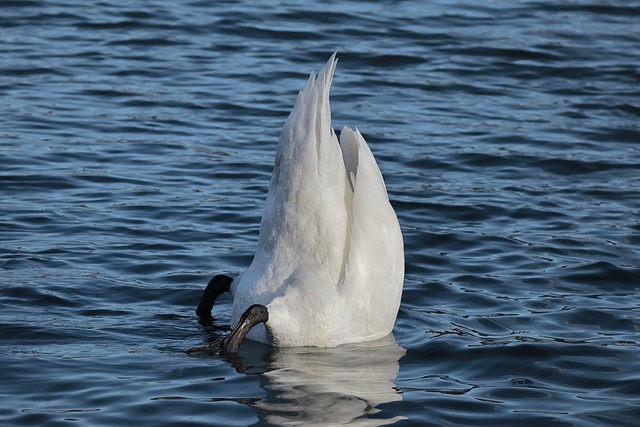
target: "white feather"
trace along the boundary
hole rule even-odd
[[[278,346],[335,346],[345,343],[372,340],[388,335],[393,328],[399,307],[404,275],[404,260],[402,236],[396,215],[388,200],[384,182],[373,155],[359,131],[344,127],[339,143],[331,124],[329,93],[337,61],[334,54],[317,77],[313,74],[297,98],[295,106],[283,127],[261,224],[258,247],[253,261],[246,272],[234,280],[231,289],[233,300],[232,323],[236,324],[244,311],[252,304],[264,304],[270,313],[268,323],[255,326],[248,338]]]

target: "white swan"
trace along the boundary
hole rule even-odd
[[[216,297],[228,289],[233,297],[232,324],[238,325],[222,345],[222,353],[235,353],[247,333],[250,339],[278,346],[307,346],[328,347],[377,339],[391,333],[398,312],[403,285],[404,267],[403,241],[398,220],[388,198],[384,182],[373,155],[359,131],[344,126],[339,143],[331,124],[329,93],[337,60],[334,53],[318,76],[312,73],[305,87],[298,95],[295,106],[283,127],[260,228],[259,242],[255,256],[248,270],[234,279],[222,275],[214,276],[203,295],[197,313],[202,316],[210,315]]]

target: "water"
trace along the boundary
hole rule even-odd
[[[0,10],[0,424],[61,426],[182,425],[373,425],[602,426],[636,426],[640,421],[640,215],[640,7],[635,1],[426,2],[230,2],[4,1]],[[238,358],[187,356],[184,350],[224,336],[229,329],[230,299],[220,299],[214,324],[200,324],[193,312],[203,286],[214,273],[241,273],[251,261],[279,131],[310,71],[319,69],[335,49],[340,57],[332,94],[335,127],[358,125],[376,154],[405,235],[407,273],[403,300],[393,337],[379,342],[328,349],[278,349],[247,342]]]

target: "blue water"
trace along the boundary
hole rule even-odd
[[[640,414],[640,5],[634,1],[382,1],[280,2],[3,0],[0,11],[0,425],[181,426],[395,424],[401,426],[638,426]],[[406,249],[406,282],[394,336],[378,342],[327,349],[276,349],[246,342],[237,358],[188,356],[184,350],[222,337],[229,331],[230,299],[217,302],[214,323],[200,323],[194,313],[201,291],[213,273],[240,274],[251,261],[280,129],[306,79],[337,49],[340,59],[331,96],[335,127],[358,125],[376,155],[403,230]]]

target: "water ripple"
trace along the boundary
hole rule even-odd
[[[3,344],[0,391],[6,398],[0,416],[9,425],[61,424],[124,425],[134,419],[149,425],[353,424],[459,425],[635,425],[637,420],[640,256],[639,92],[638,6],[625,2],[518,3],[394,2],[265,3],[188,1],[180,5],[154,0],[144,3],[14,0],[0,3],[4,61],[0,65],[0,272],[0,334]],[[341,58],[331,97],[335,127],[358,125],[378,159],[405,237],[407,279],[393,342],[331,350],[294,349],[277,351],[249,342],[237,359],[186,357],[184,349],[219,339],[229,330],[230,299],[221,298],[214,323],[198,323],[192,311],[203,286],[214,273],[240,274],[251,261],[280,129],[304,80],[337,49]]]

